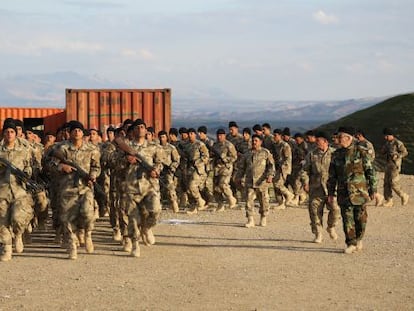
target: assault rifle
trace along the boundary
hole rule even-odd
[[[68,165],[72,167],[72,168],[78,176],[79,178],[87,182],[92,181],[91,177],[90,177],[89,173],[82,169],[79,165],[72,161],[66,159],[64,155],[64,154],[57,150],[53,150],[51,154],[51,156],[55,157],[56,158],[60,161],[60,163]],[[103,196],[107,196],[106,195],[103,189],[95,180],[93,183],[96,194]]]
[[[46,189],[46,185],[42,183],[39,183],[30,178],[26,173],[7,160],[3,158],[0,157],[0,165],[6,167],[11,170],[10,171],[21,183],[26,184],[26,186],[29,192],[34,193],[34,194],[45,190]]]

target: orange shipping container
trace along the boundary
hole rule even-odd
[[[77,120],[84,124],[84,128],[95,128],[99,129],[104,133],[109,125],[118,126],[126,119],[133,119],[142,118],[148,126],[153,126],[156,132],[169,129],[171,125],[171,89],[66,89],[66,121]]]
[[[0,107],[0,127],[2,127],[5,119],[9,118],[18,119],[23,121],[25,127],[32,128],[32,129],[41,130],[45,132],[51,132],[55,133],[58,127],[60,127],[65,121],[65,110],[56,108],[33,108],[11,107]]]

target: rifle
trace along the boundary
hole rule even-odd
[[[226,168],[230,168],[228,166],[228,163],[225,162],[222,156],[217,149],[214,148],[214,146],[209,147],[208,145],[207,148],[208,148],[210,152],[212,152],[214,156],[224,164]]]
[[[51,156],[55,157],[56,158],[62,163],[71,166],[72,168],[79,177],[81,179],[87,182],[92,181],[90,176],[89,173],[82,169],[79,165],[72,161],[66,159],[63,153],[62,153],[57,150],[53,150],[51,154]],[[96,194],[103,196],[107,196],[106,195],[103,189],[95,180],[93,183]]]
[[[0,157],[0,164],[10,169],[11,174],[13,174],[21,183],[26,184],[28,191],[34,194],[45,190],[46,189],[46,185],[37,182],[32,179],[23,171],[7,160],[3,158]]]

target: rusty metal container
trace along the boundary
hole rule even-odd
[[[118,126],[125,120],[141,118],[146,122],[147,126],[153,126],[156,132],[169,129],[171,125],[171,89],[66,89],[66,121],[78,120],[87,128],[93,128],[100,129],[104,134],[109,125]]]
[[[18,119],[23,121],[25,127],[28,127],[46,132],[56,132],[57,128],[63,124],[66,120],[65,113],[65,109],[53,108],[33,108],[11,107],[0,107],[0,127],[2,127],[5,119],[9,118]]]

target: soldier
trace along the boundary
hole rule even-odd
[[[262,136],[260,137],[264,138],[263,133],[263,129],[261,125],[259,124],[255,124],[252,128],[253,132],[257,135]]]
[[[132,242],[131,256],[136,257],[140,256],[139,240],[140,234],[146,246],[155,244],[155,238],[152,229],[156,224],[159,218],[161,211],[159,184],[158,178],[160,175],[162,167],[161,158],[162,160],[161,150],[154,144],[149,144],[145,138],[147,131],[145,122],[141,119],[137,119],[130,127],[133,131],[133,135],[134,139],[126,143],[116,140],[115,143],[118,144],[123,152],[118,152],[114,155],[113,160],[119,166],[125,168],[125,189],[125,202],[123,203],[127,211],[128,217],[128,234]],[[125,150],[125,145],[129,149]],[[119,144],[123,143],[123,147]]]
[[[216,133],[217,137],[217,140],[210,150],[213,159],[214,175],[214,181],[213,183],[215,200],[218,204],[216,211],[224,211],[223,195],[229,204],[229,208],[232,209],[236,207],[237,202],[230,187],[230,181],[233,170],[233,164],[237,159],[237,151],[233,144],[227,141],[224,129],[218,129]]]
[[[394,136],[394,132],[389,128],[385,128],[383,131],[385,143],[382,148],[381,153],[385,156],[386,162],[384,180],[384,195],[385,201],[383,205],[386,207],[393,207],[392,192],[393,190],[401,199],[401,204],[404,206],[408,204],[409,196],[408,194],[402,191],[400,183],[400,177],[399,175],[401,170],[402,160],[404,158],[409,154],[404,144]]]
[[[232,179],[233,179],[236,186],[237,191],[239,191],[241,195],[241,197],[240,195],[241,200],[246,201],[247,199],[247,190],[245,186],[245,178],[242,178],[239,182],[235,182],[235,179],[237,175],[237,171],[240,162],[243,157],[244,154],[248,152],[251,148],[252,147],[251,134],[251,129],[249,128],[243,128],[242,132],[243,136],[243,141],[238,145],[236,149],[237,153],[237,160],[233,167],[233,174]]]
[[[24,251],[23,234],[33,217],[33,201],[31,196],[27,193],[25,181],[19,178],[17,174],[13,174],[11,167],[3,163],[0,167],[0,241],[3,245],[3,250],[0,257],[0,261],[9,261],[12,257],[12,232],[14,233],[15,239],[15,249],[18,254]],[[13,120],[7,119],[3,126],[3,139],[0,143],[0,158],[9,162],[24,174],[31,177],[32,171],[30,164],[30,153],[17,137],[17,129]]]
[[[316,143],[316,138],[313,130],[309,130],[305,132],[305,141],[307,142],[308,148],[308,152],[310,152],[315,149],[317,148]]]
[[[188,196],[188,186],[187,161],[185,152],[188,141],[188,129],[182,126],[178,131],[181,137],[181,139],[175,144],[173,141],[172,143],[177,149],[180,155],[180,164],[176,172],[176,174],[178,181],[177,189],[176,189],[179,200],[179,204],[182,208],[186,208],[189,203]]]
[[[230,121],[228,125],[229,131],[229,132],[226,136],[226,140],[230,142],[236,147],[242,140],[242,136],[239,132],[239,128],[236,122],[234,121]]]
[[[160,176],[161,184],[161,193],[165,193],[165,195],[168,199],[170,205],[174,213],[178,213],[179,209],[178,201],[176,192],[177,180],[175,173],[179,165],[180,161],[180,156],[176,148],[172,144],[168,143],[168,137],[166,131],[161,131],[157,134],[160,142],[160,147],[162,151],[162,161],[163,169]]]
[[[178,130],[175,128],[170,128],[168,135],[169,141],[169,143],[175,146],[176,147],[178,147]]]
[[[202,182],[200,186],[200,192],[207,205],[214,201],[214,196],[212,192],[213,186],[213,160],[210,156],[207,166],[206,164],[206,170],[205,181]],[[209,151],[215,142],[207,136],[207,131],[208,131],[206,126],[200,126],[197,130],[200,141],[204,143]]]
[[[247,190],[246,213],[248,220],[244,227],[250,228],[255,226],[254,216],[255,212],[254,207],[254,202],[257,196],[260,205],[259,212],[261,216],[260,225],[264,227],[267,223],[266,217],[269,211],[269,199],[268,188],[271,183],[275,173],[274,161],[271,153],[266,149],[262,147],[263,137],[254,133],[252,140],[252,149],[246,152],[240,161],[236,179],[239,184],[244,176]]]
[[[329,168],[332,155],[335,150],[329,146],[329,136],[323,132],[316,132],[315,135],[318,148],[307,154],[300,175],[304,185],[304,190],[310,194],[309,202],[308,206],[309,210],[310,222],[312,232],[315,236],[313,241],[316,243],[321,243],[323,239],[322,231],[323,223],[323,217],[324,207],[326,206],[329,212],[328,215],[327,230],[331,238],[335,240],[337,239],[337,234],[335,230],[335,227],[339,219],[340,211],[336,201],[329,205],[327,201],[328,195],[327,186],[327,182],[329,175]]]
[[[100,154],[98,148],[91,144],[85,143],[83,139],[84,133],[84,127],[79,121],[71,121],[69,130],[70,132],[70,140],[58,145],[52,156],[56,158],[56,170],[60,181],[59,196],[61,201],[60,208],[60,218],[65,232],[69,239],[69,259],[77,259],[77,244],[82,242],[76,236],[77,230],[85,230],[85,248],[88,253],[94,253],[94,247],[92,237],[92,231],[94,227],[94,196],[92,187],[100,173]]]
[[[341,147],[335,151],[332,157],[329,170],[329,176],[327,184],[328,190],[328,204],[334,204],[335,194],[337,194],[337,200],[340,207],[342,216],[346,247],[344,251],[347,255],[353,253],[362,249],[362,239],[364,235],[368,216],[367,212],[366,203],[375,196],[377,184],[375,176],[375,172],[370,159],[365,150],[354,141],[354,130],[349,127],[342,127],[338,129],[338,136]]]
[[[290,145],[282,139],[282,129],[276,129],[273,131],[274,139],[274,143],[272,152],[274,160],[275,166],[275,177],[273,180],[273,184],[276,200],[278,204],[278,209],[285,209],[287,205],[294,205],[293,201],[294,196],[285,185],[287,177],[291,172],[292,153]]]
[[[185,156],[186,169],[188,185],[188,193],[191,198],[195,200],[195,205],[193,209],[187,211],[187,214],[195,214],[199,211],[207,209],[206,201],[203,199],[200,193],[200,188],[206,177],[206,166],[209,160],[209,152],[205,144],[196,139],[196,131],[193,127],[188,130],[188,135],[189,139],[184,151]]]
[[[265,123],[262,125],[263,135],[263,144],[262,146],[270,151],[272,150],[273,144],[273,136],[271,132],[271,127],[269,123]]]
[[[355,134],[355,138],[357,139],[359,145],[365,148],[368,156],[369,156],[372,163],[374,165],[375,155],[376,157],[375,152],[374,145],[367,139],[365,134],[363,130],[361,129],[357,129]],[[375,205],[378,206],[383,205],[384,201],[384,196],[379,193],[376,193],[375,201]]]
[[[296,133],[294,136],[295,143],[291,145],[293,145],[292,154],[292,172],[289,176],[290,180],[290,184],[292,187],[293,192],[295,196],[293,200],[294,204],[297,205],[302,204],[306,201],[307,197],[306,193],[303,188],[300,175],[301,174],[302,166],[305,161],[305,158],[308,152],[307,144],[304,139],[304,136],[300,133]],[[283,135],[285,141],[287,135]]]

